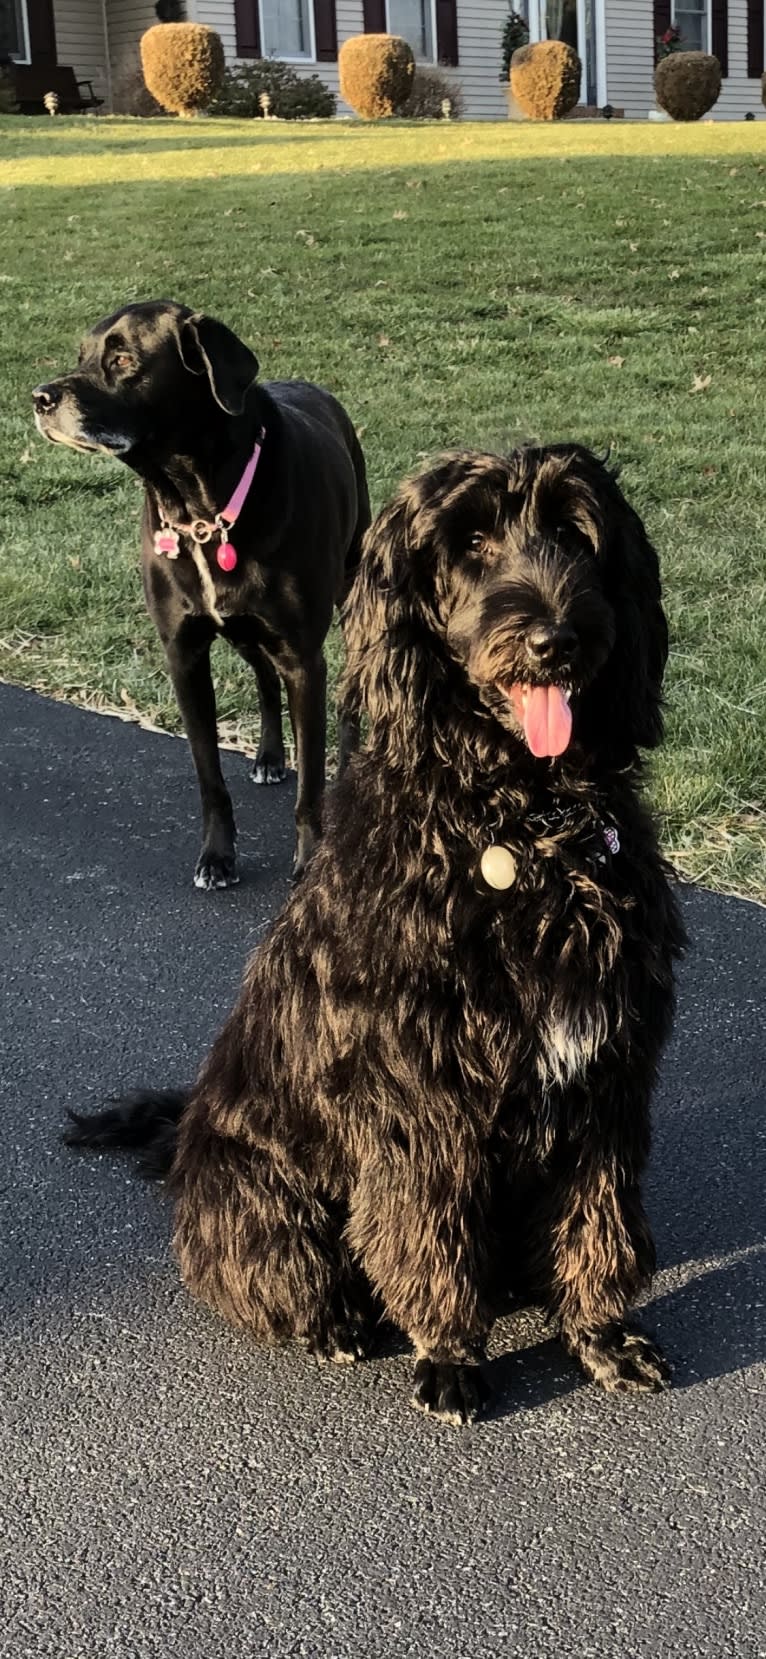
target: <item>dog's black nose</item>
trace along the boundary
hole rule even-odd
[[[526,636],[526,648],[529,655],[537,664],[549,666],[560,662],[565,663],[571,658],[577,644],[577,636],[573,628],[564,624],[536,624]]]
[[[48,413],[57,407],[61,399],[62,393],[60,387],[53,383],[38,385],[32,392],[33,405],[40,414]]]

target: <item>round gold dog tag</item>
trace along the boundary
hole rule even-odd
[[[516,878],[516,861],[508,848],[501,845],[491,845],[483,852],[480,863],[481,873],[488,886],[496,890],[510,889]]]

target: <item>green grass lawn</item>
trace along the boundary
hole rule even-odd
[[[766,896],[763,721],[766,714],[766,515],[763,510],[766,358],[766,129],[750,124],[693,126],[319,125],[7,119],[0,121],[0,301],[2,308],[0,676],[54,693],[133,712],[175,730],[179,722],[140,592],[137,553],[140,489],[120,465],[45,446],[31,427],[29,388],[72,364],[80,332],[123,301],[165,296],[211,310],[257,346],[264,375],[317,378],[343,398],[363,433],[375,506],[419,456],[456,442],[503,448],[516,440],[577,438],[612,454],[660,549],[673,639],[668,681],[668,741],[651,779],[668,849],[682,872],[720,887]],[[217,658],[220,711],[228,734],[254,741],[255,687],[232,655]]]

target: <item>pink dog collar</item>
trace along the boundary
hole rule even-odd
[[[198,518],[189,526],[168,524],[163,518],[160,528],[153,534],[154,553],[173,559],[179,556],[181,535],[189,535],[201,546],[218,534],[220,541],[216,553],[216,561],[221,570],[229,574],[238,564],[238,554],[229,536],[244,506],[256,472],[266,434],[262,427],[241,477],[229,501],[212,523]]]

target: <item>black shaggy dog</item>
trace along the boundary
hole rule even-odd
[[[348,607],[346,699],[369,720],[369,739],[335,792],[328,831],[306,878],[250,961],[239,1000],[188,1097],[138,1095],[115,1112],[77,1121],[71,1140],[85,1146],[144,1143],[156,1165],[172,1159],[176,1248],[185,1282],[196,1295],[261,1340],[299,1339],[323,1356],[347,1360],[363,1353],[369,1309],[380,1309],[410,1337],[417,1355],[414,1403],[451,1423],[472,1419],[485,1399],[479,1363],[493,1312],[511,1287],[548,1304],[569,1354],[605,1389],[659,1389],[669,1372],[653,1341],[625,1322],[632,1301],[651,1273],[655,1254],[639,1188],[649,1145],[649,1100],[673,1007],[673,966],[683,935],[651,821],[639,797],[639,750],[661,740],[660,687],[668,647],[655,551],[612,475],[584,448],[562,446],[495,455],[455,454],[404,485],[373,526]]]
[[[197,888],[222,888],[237,882],[234,811],[220,765],[210,653],[215,637],[224,637],[255,672],[261,716],[261,738],[251,777],[258,784],[276,784],[286,778],[279,681],[284,682],[296,746],[298,778],[294,875],[301,876],[320,831],[325,774],[326,674],[323,645],[334,611],[348,593],[370,518],[364,459],[351,420],[339,403],[323,388],[301,381],[259,383],[256,355],[224,323],[173,301],[131,304],[101,321],[84,337],[76,370],[35,388],[33,399],[37,429],[52,442],[119,458],[145,482],[141,567],[147,607],[158,631],[195,763],[201,800],[204,839],[193,877]],[[341,767],[359,737],[355,721],[341,710],[339,745]]]

